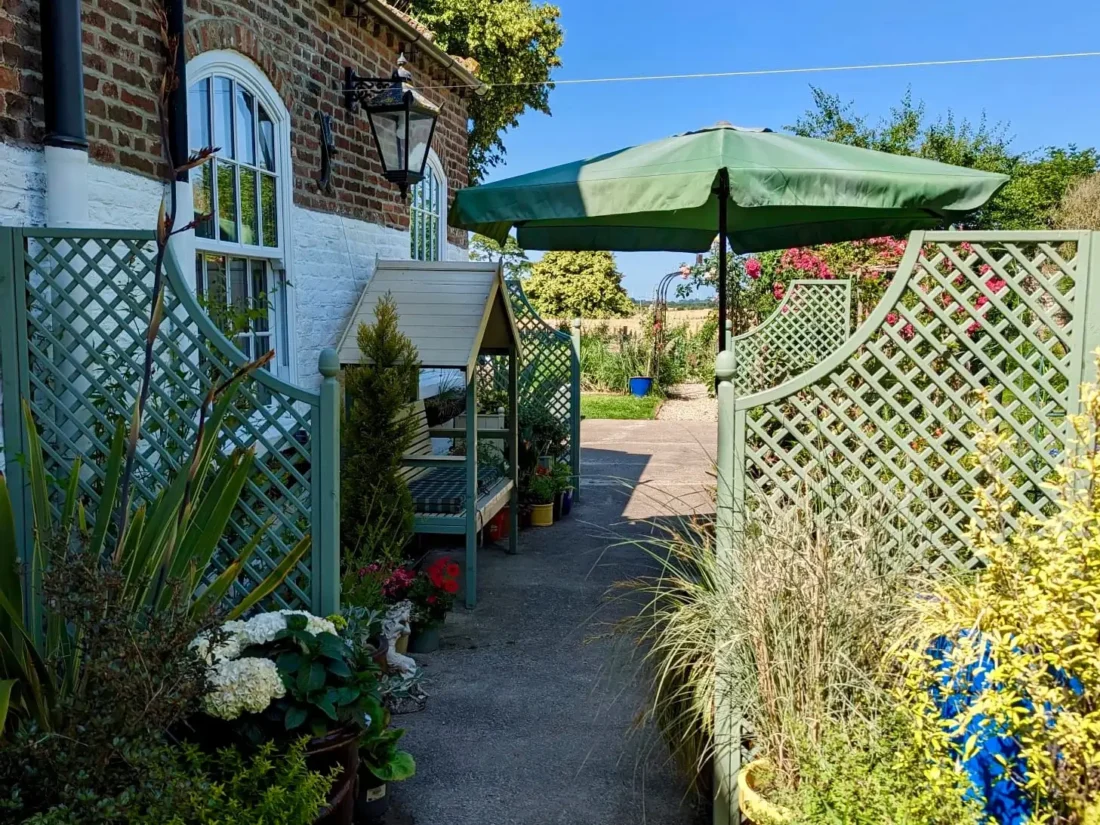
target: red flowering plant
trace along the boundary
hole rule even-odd
[[[441,558],[417,575],[407,592],[406,598],[413,603],[413,620],[417,625],[429,627],[441,624],[452,607],[459,588],[458,577],[460,573],[459,565],[447,558]]]
[[[401,566],[394,569],[386,579],[382,586],[382,593],[387,602],[393,604],[410,598],[410,592],[417,579],[417,574],[408,567]]]

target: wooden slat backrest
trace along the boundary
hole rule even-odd
[[[406,452],[407,455],[428,456],[433,454],[432,442],[431,438],[423,400],[419,400],[406,406],[400,415],[417,418],[415,433],[409,448]],[[403,467],[400,472],[402,478],[407,482],[411,481],[426,472],[426,468]]]

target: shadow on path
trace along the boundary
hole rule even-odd
[[[714,443],[714,425],[702,425],[693,430],[675,422],[584,422],[582,502],[570,517],[551,528],[524,531],[516,558],[490,546],[479,555],[479,607],[471,613],[456,609],[445,628],[442,651],[422,657],[430,699],[426,711],[394,720],[407,729],[405,744],[418,760],[417,777],[393,787],[395,822],[435,825],[690,825],[709,821],[684,795],[684,785],[668,766],[665,745],[652,731],[637,731],[634,720],[645,698],[644,684],[629,661],[628,645],[610,636],[610,624],[630,608],[624,603],[608,605],[603,597],[613,583],[651,570],[640,550],[630,546],[609,547],[608,530],[628,538],[647,534],[652,526],[634,520],[687,513],[704,501]]]

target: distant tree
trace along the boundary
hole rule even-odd
[[[514,236],[509,235],[503,246],[492,239],[479,234],[474,234],[471,239],[469,251],[470,259],[476,261],[503,261],[505,273],[509,279],[518,280],[524,280],[530,273],[532,265],[528,258],[526,253],[518,244]]]
[[[533,265],[530,277],[524,282],[524,290],[534,306],[544,316],[556,318],[584,317],[593,318],[622,317],[633,314],[635,307],[621,284],[622,274],[618,271],[613,254],[605,251],[556,251],[547,253]]]
[[[436,43],[454,56],[473,59],[477,63],[476,76],[489,85],[486,93],[470,98],[469,174],[471,184],[479,182],[487,171],[501,162],[505,153],[502,137],[507,130],[516,126],[520,115],[529,108],[549,115],[550,72],[561,64],[558,52],[563,42],[563,33],[559,23],[560,9],[548,3],[537,5],[530,0],[412,0],[411,12],[434,33]]]
[[[1053,227],[1059,204],[1070,185],[1100,170],[1100,156],[1094,148],[1080,149],[1071,144],[1063,148],[1051,147],[1029,152],[1014,151],[1006,124],[989,125],[983,116],[976,124],[965,120],[957,121],[951,112],[934,122],[929,122],[924,103],[914,103],[909,92],[878,126],[870,126],[865,116],[856,113],[852,102],[844,103],[838,96],[813,87],[814,106],[788,128],[798,134],[896,154],[916,156],[965,167],[1006,174],[1012,179],[987,205],[968,220],[968,226],[980,229],[1032,229]]]
[[[1056,221],[1058,227],[1065,229],[1084,229],[1100,231],[1100,173],[1079,181],[1067,190],[1058,211]]]

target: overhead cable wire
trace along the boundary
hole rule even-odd
[[[558,79],[543,81],[530,81],[517,83],[487,84],[488,87],[510,88],[549,85],[556,86],[643,82],[793,75],[954,66],[1062,60],[1100,57],[1100,51],[1077,52],[950,59],[828,66],[764,69],[672,74]],[[435,90],[469,88],[465,84],[454,85],[428,86],[419,88]]]

